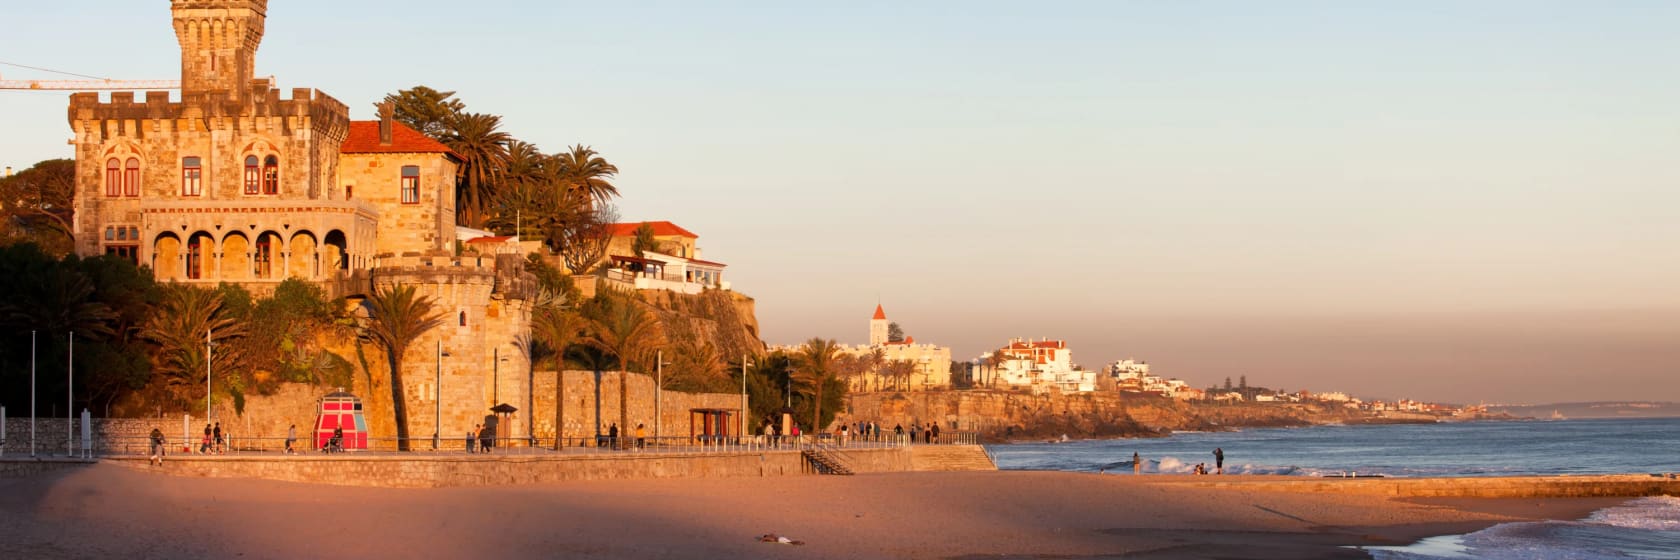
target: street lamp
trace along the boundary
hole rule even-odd
[[[741,406],[738,436],[743,438],[746,434],[746,424],[748,412],[747,381],[747,369],[751,364],[749,355],[744,354],[742,364]]]
[[[435,415],[434,418],[434,432],[432,444],[433,451],[439,449],[440,441],[441,419],[441,364],[442,358],[450,355],[442,350],[441,337],[436,344],[436,366],[435,381],[433,389]]]
[[[662,419],[662,392],[663,388],[662,375],[662,369],[664,365],[669,365],[669,363],[663,361],[662,349],[656,352],[656,369],[655,416],[653,420],[654,426],[654,436],[655,444],[658,445],[660,438]]]

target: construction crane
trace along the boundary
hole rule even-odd
[[[92,80],[8,80],[0,79],[0,90],[158,90],[180,89],[180,80],[112,80],[108,79]]]

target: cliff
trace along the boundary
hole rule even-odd
[[[663,290],[642,290],[640,294],[643,300],[651,306],[659,319],[669,342],[672,347],[682,347],[686,343],[710,343],[723,361],[734,361],[747,354],[756,355],[763,351],[764,345],[758,337],[759,329],[755,314],[755,303],[753,299],[734,291],[710,290],[697,294],[684,294]]]
[[[1339,407],[1299,403],[1245,403],[1239,404],[1189,403],[1147,395],[1104,393],[1035,395],[1010,391],[978,390],[895,393],[863,393],[850,396],[841,422],[874,421],[886,428],[939,421],[944,428],[979,432],[988,439],[1040,439],[1066,435],[1072,438],[1113,437],[1159,437],[1175,431],[1211,431],[1243,427],[1285,427],[1332,423],[1356,423],[1367,420],[1366,415]]]

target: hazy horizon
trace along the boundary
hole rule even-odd
[[[456,91],[469,110],[503,115],[505,130],[550,152],[574,143],[590,144],[618,166],[624,220],[671,220],[699,234],[705,258],[730,264],[723,278],[755,299],[765,341],[785,345],[817,336],[860,344],[876,301],[918,341],[952,346],[954,359],[967,360],[1014,337],[1067,339],[1077,362],[1091,368],[1130,356],[1201,388],[1244,375],[1257,386],[1453,402],[1680,400],[1680,114],[1680,38],[1671,31],[1680,3],[1416,2],[1392,5],[1328,2],[853,3],[815,6],[772,3],[504,3],[463,10],[456,3],[418,2],[271,2],[256,70],[283,88],[315,87],[344,102],[360,120],[384,94],[416,85]],[[180,61],[165,2],[103,2],[0,6],[0,61],[124,79],[176,79]],[[0,91],[0,163],[20,170],[42,159],[71,156],[64,113],[69,93]],[[0,64],[4,79],[70,78]]]

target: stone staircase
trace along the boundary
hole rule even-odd
[[[820,448],[811,448],[803,451],[804,456],[812,467],[820,474],[845,475],[854,475],[853,471],[844,464],[835,454]]]
[[[976,445],[912,445],[910,449],[912,471],[978,471],[997,470],[995,464],[982,446]]]

